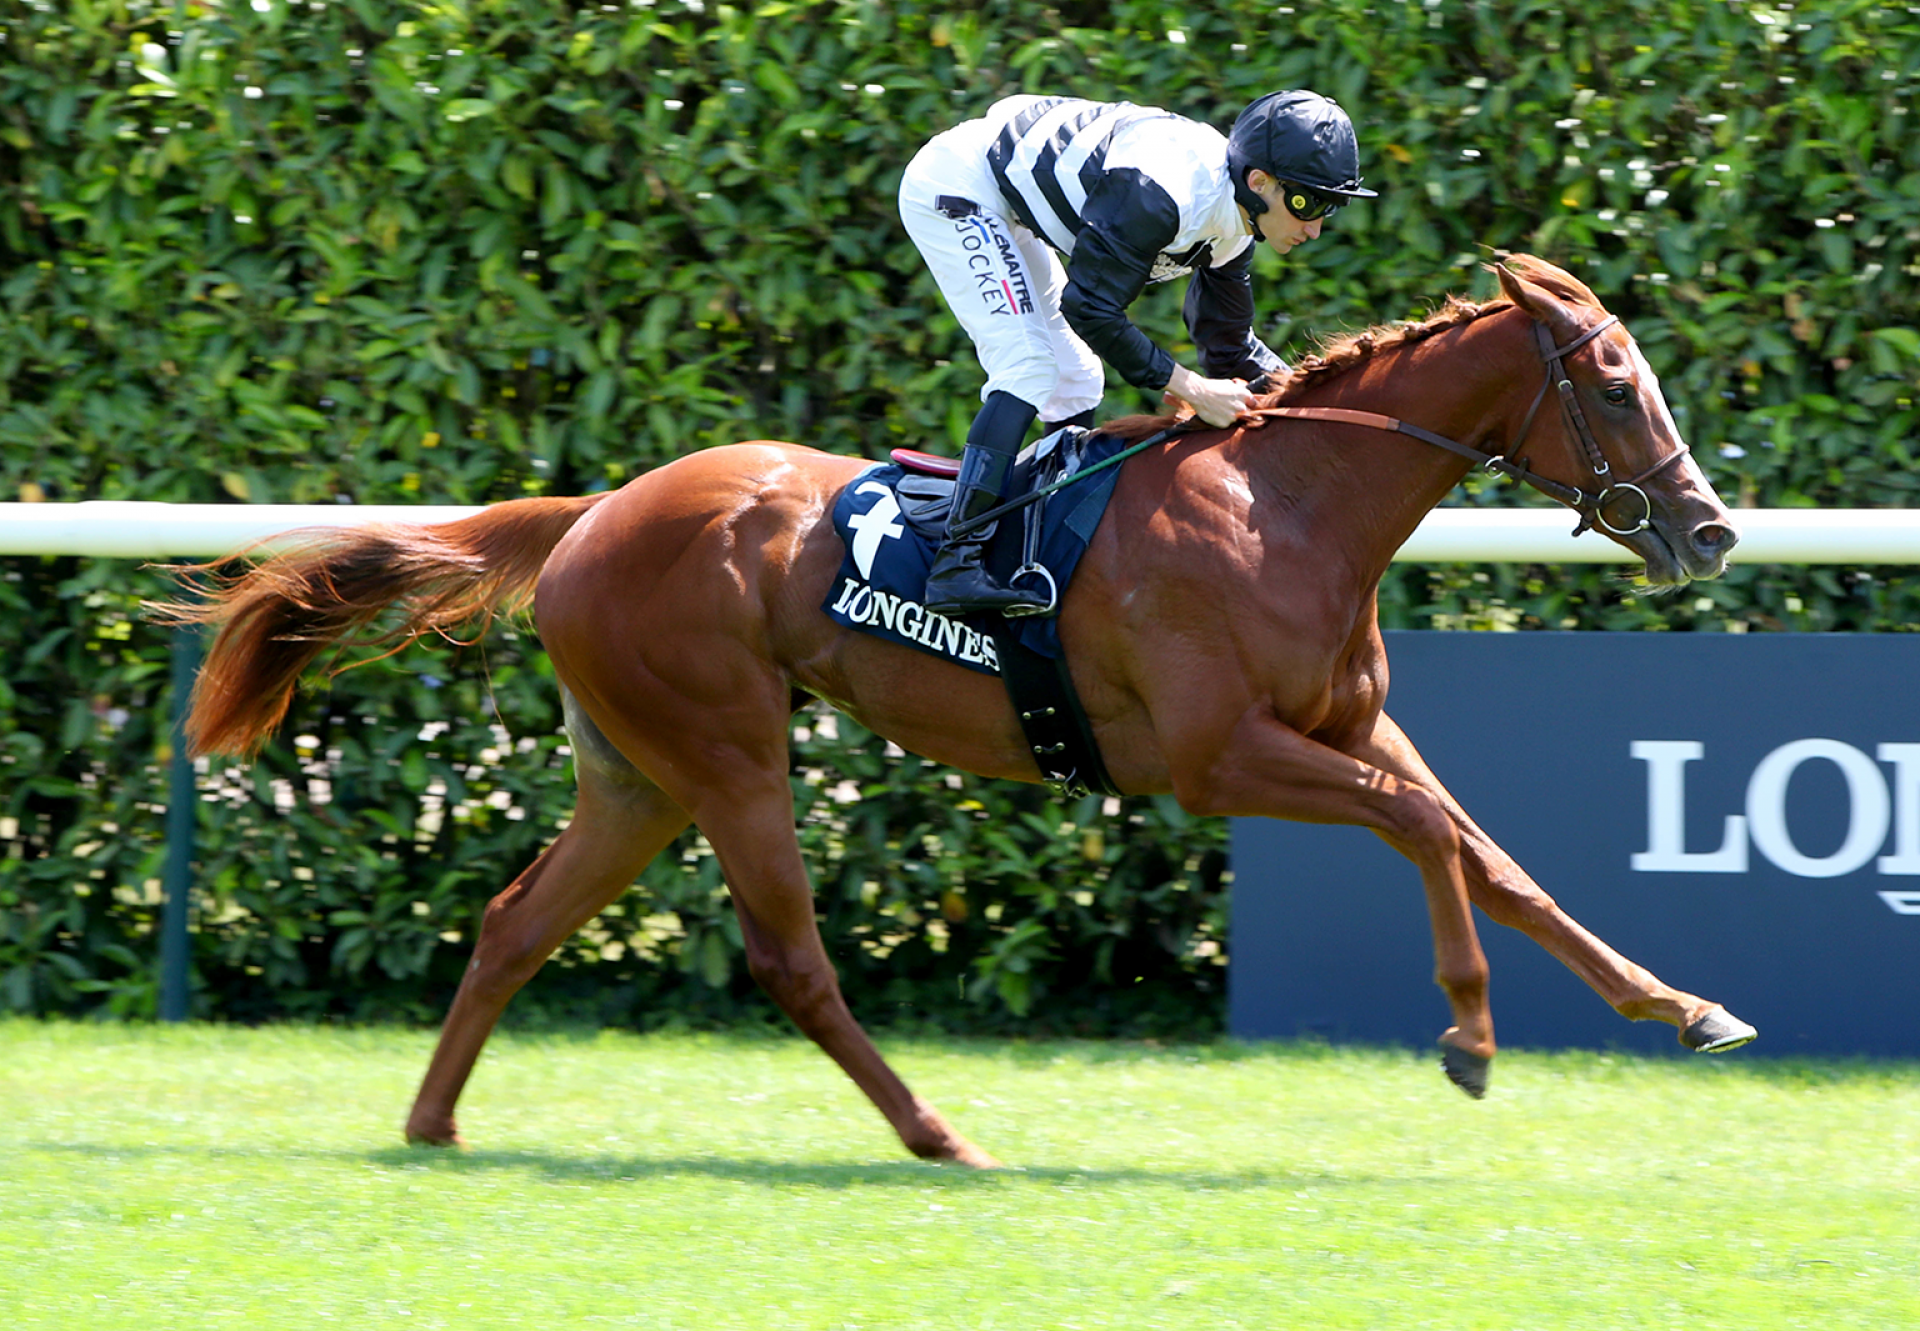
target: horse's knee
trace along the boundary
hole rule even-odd
[[[1419,786],[1407,785],[1394,803],[1390,827],[1382,834],[1422,866],[1458,862],[1462,847],[1460,829],[1442,801],[1431,792]]]

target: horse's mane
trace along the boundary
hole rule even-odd
[[[1439,308],[1420,320],[1385,324],[1327,339],[1318,351],[1293,366],[1289,377],[1275,392],[1255,398],[1255,406],[1280,405],[1388,351],[1412,345],[1512,305],[1504,295],[1485,302],[1472,302],[1450,294]],[[1523,278],[1567,302],[1600,308],[1600,301],[1590,289],[1562,269],[1528,254],[1501,255],[1500,262]],[[1131,415],[1100,425],[1101,431],[1134,441],[1177,423],[1179,415]]]

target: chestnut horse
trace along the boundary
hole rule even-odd
[[[1383,709],[1389,676],[1376,616],[1376,588],[1396,550],[1479,457],[1540,483],[1645,561],[1646,581],[1665,586],[1718,575],[1736,538],[1729,514],[1685,449],[1655,377],[1631,338],[1583,284],[1550,264],[1517,255],[1495,268],[1504,296],[1481,305],[1454,299],[1428,320],[1342,340],[1303,364],[1264,411],[1227,430],[1195,429],[1148,448],[1127,464],[1059,615],[1060,640],[1111,776],[1127,794],[1170,792],[1194,815],[1249,815],[1367,826],[1419,869],[1452,1025],[1440,1036],[1446,1073],[1473,1096],[1483,1093],[1495,1042],[1472,906],[1537,940],[1626,1018],[1668,1021],[1695,1050],[1734,1048],[1755,1033],[1714,1002],[1669,987],[1580,927],[1465,814]],[[762,440],[704,451],[655,469],[609,495],[506,501],[460,522],[316,531],[173,617],[220,623],[187,722],[195,751],[248,752],[280,722],[299,674],[328,645],[369,638],[380,613],[398,604],[406,621],[379,641],[467,624],[532,595],[539,634],[561,683],[579,790],[575,817],[529,868],[493,899],[405,1129],[411,1141],[456,1144],[455,1103],[503,1007],[564,939],[611,903],[691,821],[706,835],[723,867],[755,980],[869,1097],[916,1156],[994,1164],[892,1071],[845,1005],[821,937],[793,822],[787,740],[795,706],[820,698],[908,751],[988,777],[1035,781],[1039,775],[999,680],[835,625],[821,610],[844,550],[829,521],[834,497],[868,462]],[[1135,418],[1116,427],[1140,438],[1169,422]]]

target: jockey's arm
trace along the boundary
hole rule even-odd
[[[1249,243],[1235,256],[1216,266],[1198,264],[1189,283],[1183,308],[1184,320],[1200,353],[1201,370],[1213,378],[1278,381],[1287,375],[1289,366],[1253,333],[1255,310],[1250,273],[1255,246]]]
[[[1244,381],[1207,378],[1179,365],[1128,319],[1125,312],[1147,284],[1156,257],[1177,233],[1180,218],[1172,201],[1157,184],[1133,171],[1111,172],[1089,197],[1081,215],[1085,223],[1070,260],[1060,308],[1067,322],[1098,356],[1130,384],[1151,390],[1165,390],[1189,404],[1203,421],[1216,426],[1231,425],[1251,396]]]

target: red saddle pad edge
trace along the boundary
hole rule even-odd
[[[956,477],[960,469],[960,459],[936,455],[905,448],[895,448],[890,453],[891,461],[910,470],[937,476]]]

